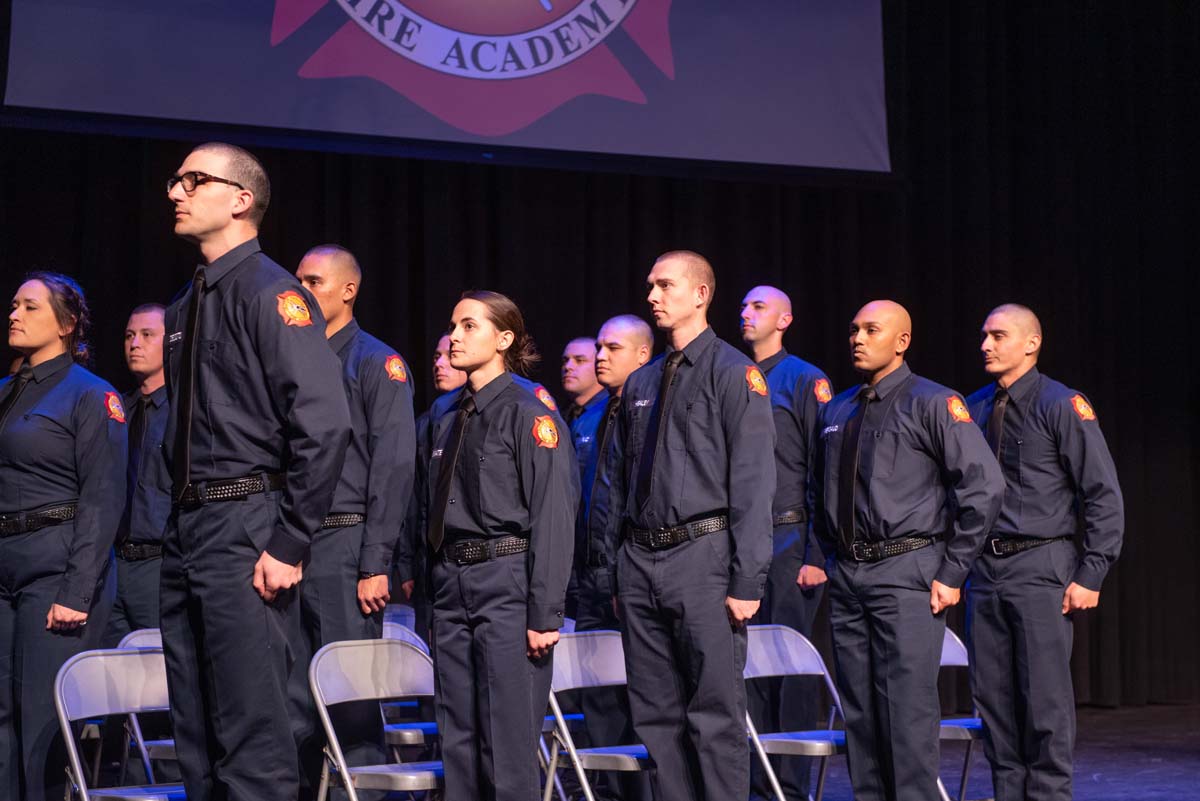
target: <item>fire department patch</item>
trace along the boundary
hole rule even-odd
[[[534,391],[535,397],[545,405],[549,409],[552,411],[557,411],[557,405],[550,393],[542,385],[538,385]]]
[[[957,396],[951,396],[947,398],[947,406],[950,413],[954,420],[958,422],[972,422],[970,414],[963,400]]]
[[[289,290],[277,295],[277,310],[281,317],[288,326],[306,327],[312,324],[312,316],[303,297],[295,291]]]
[[[558,448],[559,434],[556,425],[552,417],[547,415],[535,418],[532,430],[533,435],[537,441],[539,447],[554,448]]]
[[[746,369],[746,381],[751,391],[765,397],[768,393],[767,383],[759,368],[749,365]]]
[[[105,406],[109,418],[120,423],[125,423],[126,419],[121,400],[119,396],[114,392],[105,392]]]
[[[405,366],[401,357],[397,354],[391,354],[386,361],[386,369],[389,379],[394,381],[403,382],[407,382],[407,374]]]
[[[819,403],[825,404],[832,400],[833,396],[829,380],[822,378],[816,381],[814,385],[814,394]]]
[[[1096,420],[1096,416],[1090,403],[1080,395],[1076,394],[1071,400],[1074,411],[1082,421],[1092,421]]]

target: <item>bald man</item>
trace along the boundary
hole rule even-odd
[[[970,410],[997,456],[1007,485],[1000,513],[971,575],[968,590],[968,643],[973,694],[984,724],[984,748],[991,765],[996,801],[1066,801],[1072,797],[1072,754],[1075,731],[1075,711],[1070,669],[1073,613],[1098,605],[1102,581],[1121,550],[1124,525],[1123,501],[1114,464],[1091,403],[1084,395],[1040,373],[1037,364],[1043,342],[1040,321],[1028,307],[1007,303],[991,311],[980,332],[983,368],[994,381],[966,399]],[[1074,534],[1083,522],[1082,554],[1077,550]]]
[[[865,382],[838,395],[823,409],[821,439],[814,465],[814,531],[826,553],[837,682],[844,712],[850,774],[856,801],[929,801],[938,797],[939,731],[940,708],[936,684],[945,627],[945,610],[959,602],[963,583],[998,512],[1004,488],[1003,474],[960,395],[912,373],[904,359],[912,338],[909,312],[893,301],[868,302],[851,321],[849,342],[853,366]]]
[[[302,635],[290,695],[298,706],[301,766],[312,785],[320,769],[321,730],[308,690],[307,663],[320,647],[334,641],[381,637],[383,610],[390,599],[389,578],[392,559],[411,496],[415,466],[415,438],[412,391],[407,364],[397,351],[362,330],[353,316],[363,273],[352,252],[333,244],[314,247],[302,259],[295,275],[319,303],[325,322],[325,334],[342,365],[342,381],[350,409],[352,436],[330,509],[311,545],[311,558],[300,586]],[[333,709],[349,764],[376,764],[385,758],[380,744],[378,711],[365,704]]]
[[[757,286],[745,294],[740,309],[741,336],[767,380],[776,430],[775,458],[777,479],[773,510],[773,555],[763,603],[752,624],[784,624],[810,637],[826,579],[823,554],[812,539],[808,501],[808,485],[811,473],[811,457],[817,441],[820,411],[834,396],[825,372],[785,350],[782,339],[794,319],[789,295],[772,286]],[[751,716],[761,731],[794,731],[810,729],[815,726],[817,687],[807,679],[764,679],[749,685],[747,695]],[[803,799],[809,796],[810,760],[774,758],[775,770],[786,797]],[[760,797],[770,797],[771,789],[756,759],[752,761],[752,791]]]

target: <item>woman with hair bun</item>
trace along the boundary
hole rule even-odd
[[[514,381],[513,373],[527,373],[539,359],[518,307],[508,298],[492,291],[466,292],[454,309],[449,329],[451,366],[468,374],[467,384],[449,410],[434,422],[432,456],[429,467],[429,519],[427,531],[433,590],[433,637],[437,656],[438,706],[447,800],[527,801],[540,796],[536,749],[549,697],[553,646],[557,642],[573,551],[574,516],[578,501],[577,470],[569,438],[561,438],[559,420],[533,395]]]
[[[29,275],[11,299],[7,344],[23,356],[16,373],[0,381],[0,797],[8,799],[62,799],[66,756],[56,717],[52,689],[57,670],[70,656],[98,645],[111,604],[111,587],[103,587],[114,537],[125,502],[126,450],[125,414],[117,391],[87,370],[89,313],[82,290],[70,277],[39,271]]]

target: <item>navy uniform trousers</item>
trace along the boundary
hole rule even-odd
[[[93,598],[87,625],[71,631],[46,631],[46,618],[62,587],[64,566],[68,563],[68,545],[73,535],[73,523],[67,522],[31,532],[0,539],[0,798],[39,801],[50,799],[56,801],[64,797],[66,754],[55,709],[53,687],[58,670],[67,659],[83,651],[99,647],[112,605],[114,582],[109,579]],[[19,791],[24,776],[25,795]]]
[[[626,540],[618,555],[619,593],[630,700],[635,730],[656,763],[651,782],[656,801],[726,801],[747,798],[749,791],[749,749],[745,726],[727,723],[744,721],[746,706],[743,672],[746,658],[746,629],[733,630],[724,604],[728,593],[731,538],[728,532],[719,532],[655,552]]]
[[[104,647],[116,647],[124,636],[135,630],[159,627],[160,619],[159,601],[161,556],[133,561],[116,558],[116,599],[104,638]]]
[[[1072,797],[1072,752],[1075,735],[1075,708],[1070,666],[1073,630],[1071,620],[1061,612],[1063,595],[1076,570],[1076,547],[1071,540],[1056,541],[1002,559],[985,550],[975,563],[968,586],[968,639],[973,695],[984,723],[984,748],[992,768],[996,801],[1066,801]]]
[[[271,604],[263,601],[252,586],[254,566],[271,535],[278,516],[279,492],[173,512],[165,532],[161,588],[161,625],[177,752],[188,801],[294,801],[298,793],[297,753],[288,713],[287,680],[294,655],[287,636],[298,629],[297,589],[281,592]]]
[[[618,687],[587,690],[580,695],[580,707],[584,717],[584,725],[590,745],[594,747],[632,743],[636,741],[631,718],[626,689]],[[620,631],[621,625],[613,610],[611,578],[608,567],[587,568],[581,567],[576,569],[577,607],[576,631],[610,630]],[[638,801],[651,798],[649,778],[644,772],[615,772],[597,775],[591,782],[596,798],[626,801]]]
[[[783,624],[811,639],[813,625],[824,591],[824,585],[803,591],[796,582],[804,561],[804,540],[806,524],[775,527],[773,532],[774,552],[760,609],[751,624]],[[823,689],[819,679],[794,677],[786,679],[759,679],[747,684],[747,698],[751,716],[760,732],[811,730],[820,727],[816,721],[818,700]],[[770,757],[786,798],[806,799],[809,794],[811,759],[800,757]],[[752,789],[758,796],[769,797],[771,792],[767,778],[756,756],[751,756]]]
[[[527,657],[528,567],[525,552],[470,565],[458,565],[438,558],[431,569],[434,598],[433,631],[436,651],[437,713],[445,775],[445,801],[533,801],[541,796],[540,773],[537,761],[538,742],[547,710],[552,674],[552,654],[534,662]]]
[[[382,635],[382,613],[363,615],[357,599],[359,560],[365,525],[361,524],[318,531],[312,542],[310,562],[306,566],[300,588],[300,636],[293,644],[297,656],[289,682],[289,692],[301,768],[310,788],[317,787],[323,759],[322,753],[325,737],[308,684],[308,664],[322,645],[341,640],[379,639]],[[381,719],[377,702],[340,704],[329,710],[348,764],[354,766],[388,762],[381,738]],[[360,797],[371,797],[360,792]]]
[[[855,801],[931,801],[938,798],[940,703],[936,686],[945,629],[945,615],[933,616],[930,610],[930,587],[943,558],[944,546],[939,544],[872,563],[860,563],[839,558],[828,580],[837,685],[844,713],[850,771]]]

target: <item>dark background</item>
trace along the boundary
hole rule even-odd
[[[690,166],[629,162],[624,171],[538,168],[327,152],[268,147],[261,133],[225,132],[224,137],[253,146],[273,178],[275,199],[261,235],[265,250],[290,269],[311,245],[334,240],[354,249],[367,269],[359,319],[423,369],[454,300],[465,287],[497,288],[517,298],[547,358],[538,377],[555,390],[557,357],[567,339],[594,331],[607,316],[632,310],[644,314],[643,281],[655,255],[670,248],[690,247],[708,255],[719,272],[713,319],[718,334],[735,340],[738,300],[755,283],[775,283],[791,293],[797,313],[787,346],[827,369],[839,390],[854,381],[846,356],[846,322],[866,299],[891,296],[910,307],[915,325],[910,361],[916,371],[966,393],[985,383],[977,351],[979,326],[990,307],[1005,301],[1025,302],[1039,312],[1046,331],[1043,371],[1090,395],[1118,464],[1127,505],[1127,539],[1121,561],[1104,584],[1101,608],[1078,618],[1075,662],[1078,700],[1105,705],[1200,701],[1200,507],[1197,293],[1197,144],[1200,85],[1200,3],[1096,0],[1041,5],[911,0],[883,3],[893,177],[756,172],[745,180],[685,175]],[[169,299],[190,276],[196,253],[173,237],[162,185],[203,132],[176,132],[176,140],[71,132],[77,121],[52,120],[58,131],[0,127],[0,283],[10,292],[26,269],[48,265],[79,276],[94,305],[99,372],[125,387],[120,338],[128,310],[141,301]],[[431,399],[427,380],[417,390],[422,404]]]

